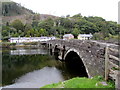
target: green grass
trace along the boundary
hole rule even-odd
[[[62,82],[58,82],[60,83],[55,83],[48,85],[47,85],[41,88],[61,88],[62,86]]]
[[[66,81],[52,84],[41,87],[44,88],[115,88],[115,86],[113,82],[107,82],[106,81],[107,85],[104,85],[100,82],[106,82],[103,80],[102,79],[100,76],[99,76],[92,78],[93,79],[82,77],[84,78],[81,78],[77,77]]]

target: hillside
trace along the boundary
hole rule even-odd
[[[13,16],[25,14],[34,14],[33,11],[32,11],[21,6],[21,5],[14,2],[3,2],[2,5],[2,12],[3,16]]]
[[[69,34],[69,33],[73,34],[76,39],[79,33],[80,34],[89,34],[89,33],[93,34],[93,39],[98,40],[111,40],[115,41],[116,39],[118,42],[118,36],[119,31],[118,28],[120,28],[120,25],[117,24],[117,22],[110,21],[106,21],[104,18],[97,16],[93,16],[85,17],[87,16],[82,16],[81,13],[75,15],[71,17],[69,15],[65,17],[58,17],[51,15],[45,14],[41,14],[35,13],[32,11],[14,2],[4,2],[2,5],[3,9],[2,10],[3,17],[2,18],[3,23],[2,32],[3,40],[8,40],[8,38],[13,37],[20,37],[18,36],[25,37],[31,37],[50,36],[55,36],[60,38],[65,34]]]
[[[55,18],[55,16],[44,14],[37,14],[33,12],[33,11],[26,8],[17,3],[13,2],[3,2],[2,5],[2,17],[3,15],[2,20],[4,25],[5,24],[8,22],[10,23],[17,19],[21,20],[24,24],[27,23],[32,23],[33,20],[43,20],[48,18],[49,17]]]

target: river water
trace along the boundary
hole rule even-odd
[[[79,76],[78,72],[74,72],[74,68],[73,71],[73,72],[67,68],[65,62],[60,62],[62,61],[56,60],[55,61],[54,56],[49,55],[49,51],[45,48],[44,47],[38,48],[25,48],[21,47],[23,48],[5,49],[3,49],[2,52],[2,83],[5,88],[39,88],[45,85],[55,83],[66,80],[71,79],[71,78]]]

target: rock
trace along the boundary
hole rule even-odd
[[[101,82],[102,85],[106,86],[109,85],[105,82]]]
[[[109,85],[107,83],[103,81],[103,82],[96,83],[96,86],[103,84],[101,85],[106,86]]]

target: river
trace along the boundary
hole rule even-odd
[[[74,72],[74,71],[78,71],[73,69],[73,71],[69,70],[69,68],[67,68],[65,62],[62,62],[58,60],[55,60],[53,56],[50,55],[48,50],[44,47],[38,48],[26,48],[20,47],[22,48],[7,49],[3,49],[2,52],[2,83],[5,89],[6,88],[39,88],[45,85],[55,83],[66,80],[71,79],[71,78],[79,76],[78,72]]]

